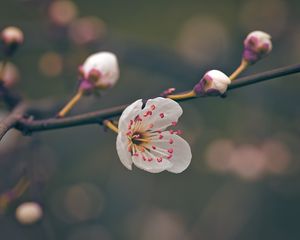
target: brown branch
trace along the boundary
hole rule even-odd
[[[82,125],[93,124],[101,124],[105,119],[109,119],[115,117],[120,116],[123,111],[128,105],[119,106],[102,110],[65,118],[59,119],[33,120],[23,118],[18,120],[15,127],[24,133],[27,134],[34,132],[64,128]],[[242,78],[237,79],[229,86],[228,90],[232,90],[249,85],[268,80],[292,74],[300,72],[300,64],[298,64],[276,69]]]
[[[27,104],[23,103],[19,105],[9,114],[9,115],[2,120],[0,122],[0,142],[3,137],[11,128],[15,127],[18,121],[24,117],[24,113],[26,112],[26,105]]]

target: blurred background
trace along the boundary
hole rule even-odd
[[[0,196],[0,239],[15,239],[112,240],[117,239],[160,240],[205,240],[300,239],[300,134],[300,113],[298,108],[300,84],[300,75],[292,75],[284,78],[243,88],[229,93],[227,98],[206,98],[181,103],[184,112],[178,127],[184,130],[184,137],[191,145],[193,157],[190,167],[180,175],[168,173],[151,174],[138,169],[129,172],[119,161],[115,147],[116,135],[97,126],[88,126],[38,133],[26,138],[13,129],[0,145],[0,189],[2,196],[8,193],[22,177],[28,178],[31,184],[26,192],[12,201],[4,202]],[[25,42],[12,61],[9,77],[19,80],[16,89],[29,99],[39,101],[46,98],[65,101],[74,93],[78,74],[77,69],[89,54],[99,51],[113,51],[120,59],[121,77],[116,87],[97,97],[86,98],[77,105],[72,114],[81,113],[135,101],[139,98],[157,95],[169,87],[175,87],[178,91],[190,89],[208,69],[218,69],[230,74],[239,64],[242,51],[242,42],[249,31],[262,30],[272,34],[274,49],[268,57],[247,70],[245,75],[299,62],[300,56],[300,2],[295,0],[231,0],[225,1],[181,0],[148,1],[80,0],[2,0],[0,10],[0,27],[15,25],[24,30]],[[43,213],[42,219],[32,225],[22,225],[15,217],[15,210],[21,203],[35,201],[41,206]],[[0,118],[8,114],[2,107]]]

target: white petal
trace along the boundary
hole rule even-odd
[[[143,170],[147,171],[151,173],[159,173],[166,170],[171,168],[173,164],[169,161],[165,159],[162,159],[161,163],[156,160],[156,156],[148,151],[147,151],[142,154],[148,159],[146,160],[144,160],[141,155],[141,153],[140,152],[138,157],[134,156],[132,158],[133,163],[139,168]],[[152,161],[148,161],[149,156],[150,157],[152,158]]]
[[[132,164],[131,155],[129,151],[128,150],[128,140],[126,135],[120,132],[117,137],[116,146],[118,155],[122,163],[127,169],[132,170]]]
[[[165,98],[159,97],[156,98],[148,100],[144,109],[143,110],[143,115],[147,113],[147,111],[151,110],[153,105],[156,108],[152,111],[152,115],[148,115],[148,116],[143,118],[146,120],[147,124],[153,124],[152,130],[160,130],[164,129],[172,124],[172,122],[177,122],[179,117],[182,115],[183,111],[179,104],[173,100]]]
[[[159,138],[151,142],[156,146],[160,148],[167,149],[173,149],[173,157],[169,160],[173,165],[168,169],[166,170],[175,173],[179,173],[185,170],[189,165],[191,161],[192,156],[190,147],[188,143],[182,138],[176,134],[172,134],[168,131],[164,131],[161,135],[163,135],[163,139],[159,140]],[[169,142],[170,139],[173,139],[172,143]]]
[[[127,107],[123,112],[119,120],[119,122],[118,127],[120,132],[127,132],[130,120],[134,120],[134,119],[141,111],[143,103],[141,99],[139,99]]]

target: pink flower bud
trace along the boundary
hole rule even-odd
[[[269,53],[271,52],[272,48],[271,36],[268,34],[264,32],[260,31],[254,31],[249,34],[248,35],[244,41],[244,49],[243,56],[244,60],[251,64],[255,63],[259,60],[264,57]]]
[[[24,40],[24,36],[22,31],[19,28],[11,26],[6,28],[1,32],[1,39],[4,44],[5,48],[4,50],[6,55],[11,55],[14,53],[18,46],[22,44]]]
[[[95,54],[94,54],[87,58],[83,65],[79,69],[80,77],[82,78],[81,81],[80,88],[84,88],[84,90],[88,90],[86,86],[89,86],[90,90],[97,89],[106,89],[111,87],[115,85],[119,77],[119,71],[118,62],[116,57],[113,53],[107,52],[100,52]]]
[[[226,92],[228,86],[231,82],[228,76],[223,73],[223,72],[216,70],[211,70],[206,73],[200,81],[196,84],[194,88],[194,92],[199,96],[211,96],[220,95]]]

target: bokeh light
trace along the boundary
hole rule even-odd
[[[217,61],[221,62],[225,60],[229,52],[229,35],[228,31],[223,23],[215,18],[202,16],[200,17],[193,17],[187,20],[183,25],[178,35],[176,46],[177,51],[187,60],[191,63],[198,66],[211,64]]]
[[[69,28],[69,36],[72,42],[79,45],[90,43],[98,41],[98,42],[102,40],[106,33],[106,26],[104,22],[104,21],[97,17],[91,16],[89,17],[85,17],[74,20],[71,24]]]
[[[57,1],[52,1],[52,2],[49,7],[48,12],[49,17],[52,22],[59,26],[65,26],[71,23],[76,17],[78,13],[78,9],[76,5],[73,1],[69,0],[55,0]]]
[[[62,57],[59,53],[53,52],[45,52],[41,57],[39,61],[39,66],[40,72],[46,76],[51,77],[55,77],[61,74],[61,73],[63,69],[63,61]]]

